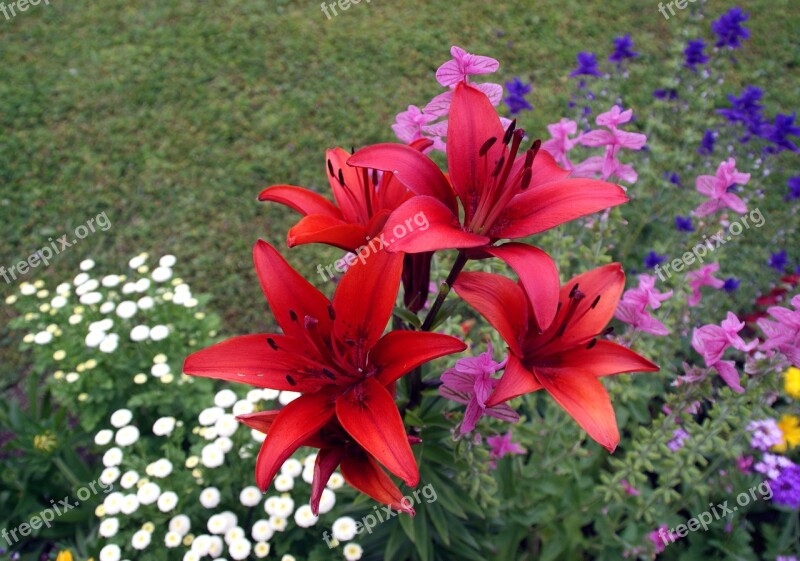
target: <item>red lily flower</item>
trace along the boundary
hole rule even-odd
[[[557,273],[554,264],[534,251],[533,257],[523,255],[527,246],[515,247],[513,253],[492,246],[498,239],[516,239],[539,233],[574,219],[624,203],[628,200],[623,189],[611,183],[585,178],[568,178],[570,172],[559,167],[548,153],[539,151],[539,141],[517,158],[525,132],[512,124],[504,132],[498,115],[484,93],[465,83],[456,85],[448,122],[447,145],[449,181],[432,160],[420,152],[401,144],[378,144],[358,150],[347,162],[351,166],[389,171],[416,195],[399,206],[387,220],[383,231],[389,232],[422,212],[431,226],[424,231],[416,231],[394,241],[388,251],[412,253],[455,248],[482,248],[487,253],[504,260],[528,285],[527,290],[537,290],[532,278],[543,277],[547,279],[540,291],[547,292],[557,285]],[[555,314],[555,308],[548,310],[535,307],[541,326],[548,326]],[[458,201],[463,209],[463,218],[459,216]],[[536,298],[535,305],[544,300]]]
[[[258,387],[295,391],[303,394],[276,414],[257,460],[256,479],[260,489],[266,489],[284,461],[302,445],[336,419],[350,439],[410,486],[418,484],[419,474],[400,415],[389,388],[406,372],[430,360],[465,349],[464,343],[452,337],[434,333],[395,331],[382,335],[394,308],[399,286],[403,258],[401,254],[376,253],[348,269],[338,286],[332,302],[296,272],[271,245],[259,240],[254,249],[254,261],[261,285],[276,321],[285,334],[264,334],[235,337],[192,354],[185,360],[184,373],[245,383]],[[379,475],[373,475],[374,482],[377,486]]]
[[[510,351],[505,372],[486,405],[493,406],[518,396],[544,388],[578,423],[593,439],[612,452],[620,441],[614,411],[608,394],[597,378],[602,376],[638,371],[657,371],[658,366],[621,345],[596,338],[608,332],[605,328],[612,317],[624,288],[625,278],[620,265],[613,263],[576,276],[556,292],[539,296],[555,301],[558,312],[549,328],[541,329],[532,313],[533,299],[522,286],[505,277],[486,273],[462,273],[454,287],[459,296],[485,317],[504,339]]]
[[[326,151],[327,174],[336,204],[312,191],[292,185],[276,185],[265,188],[259,195],[259,201],[271,201],[286,205],[305,216],[288,231],[287,242],[289,247],[310,243],[325,243],[353,252],[380,232],[391,212],[412,196],[404,185],[393,178],[392,174],[386,172],[380,176],[373,170],[371,174],[368,169],[355,169],[344,164],[351,155],[339,147]],[[408,148],[415,151],[423,150],[431,145],[431,141],[422,139],[411,144]]]
[[[399,511],[414,515],[414,510],[403,498],[403,494],[397,486],[378,464],[373,456],[368,453],[344,430],[339,422],[334,418],[317,432],[306,439],[300,445],[319,449],[315,462],[310,505],[314,515],[318,515],[322,493],[332,473],[339,466],[346,483],[374,499]],[[239,421],[258,431],[268,434],[281,411],[263,411],[236,417]],[[409,444],[415,444],[420,441],[415,437],[407,436]],[[266,453],[263,446],[260,453]]]

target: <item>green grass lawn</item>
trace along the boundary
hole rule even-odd
[[[178,255],[178,270],[197,292],[211,293],[229,334],[261,329],[269,322],[251,263],[250,248],[258,236],[283,247],[285,230],[297,218],[283,207],[262,205],[255,200],[260,189],[272,183],[292,183],[327,191],[323,150],[334,145],[348,147],[395,139],[390,128],[395,114],[411,103],[421,105],[441,90],[432,76],[453,43],[502,61],[499,80],[517,76],[533,81],[535,111],[522,117],[528,131],[541,131],[564,112],[570,89],[566,76],[579,50],[593,50],[605,59],[615,36],[630,33],[642,54],[624,87],[629,105],[648,98],[664,77],[652,62],[675,54],[678,44],[700,32],[687,10],[665,21],[653,1],[477,2],[376,0],[360,3],[328,20],[317,1],[223,2],[50,0],[0,23],[0,123],[3,139],[0,145],[0,265],[10,265],[104,210],[114,226],[108,232],[95,234],[57,258],[47,269],[28,276],[58,280],[73,274],[79,261],[87,256],[120,268],[138,251]],[[765,87],[767,105],[791,112],[797,105],[800,13],[789,0],[746,1],[752,38],[740,53],[730,92],[752,82]],[[339,253],[324,247],[309,247],[287,255],[310,278],[317,263],[330,263]],[[11,373],[23,364],[6,333],[1,358]],[[715,17],[736,3],[707,1],[706,13]],[[17,284],[0,286],[3,297],[16,289]]]

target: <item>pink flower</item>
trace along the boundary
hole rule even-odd
[[[620,484],[624,489],[627,494],[632,496],[636,496],[640,495],[640,491],[639,491],[633,487],[631,485],[627,480],[624,479],[620,481]]]
[[[673,290],[663,293],[655,288],[655,277],[643,273],[639,278],[639,287],[627,290],[623,295],[615,312],[614,317],[633,326],[635,330],[657,335],[666,335],[670,333],[662,322],[651,316],[647,309],[649,307],[654,310],[659,308],[663,302],[672,296]]]
[[[618,125],[628,123],[632,117],[632,110],[624,110],[615,104],[608,112],[600,114],[596,119],[596,123],[601,126],[605,126],[608,130],[593,130],[581,135],[578,142],[585,146],[597,147],[606,146],[605,156],[592,156],[575,166],[572,175],[576,177],[589,177],[598,174],[605,180],[613,176],[630,183],[636,182],[638,176],[632,166],[621,163],[616,156],[622,148],[636,150],[640,150],[646,142],[646,135],[619,130]]]
[[[768,307],[768,313],[775,321],[764,318],[758,320],[757,323],[766,336],[766,339],[761,346],[761,350],[770,351],[777,350],[786,356],[787,360],[796,367],[800,367],[800,294],[793,296],[791,303],[795,310],[777,306]]]
[[[687,273],[686,278],[692,291],[688,301],[689,306],[693,307],[699,304],[702,298],[700,290],[701,286],[710,286],[718,290],[724,286],[724,281],[713,276],[719,269],[719,263],[713,263],[702,267],[698,270]]]
[[[576,122],[563,117],[559,122],[547,125],[547,128],[552,138],[544,142],[541,146],[541,148],[548,151],[559,164],[567,169],[573,169],[573,163],[568,159],[567,154],[574,146],[578,144],[578,138],[568,138],[577,132],[577,126]]]
[[[457,46],[452,46],[450,52],[453,58],[440,66],[436,72],[436,78],[440,85],[445,87],[454,86],[459,82],[464,81],[468,81],[469,75],[479,75],[493,73],[497,71],[499,67],[499,62],[495,59],[489,57],[472,54]]]
[[[698,353],[702,355],[708,367],[715,368],[728,386],[739,393],[744,391],[739,382],[739,374],[733,361],[724,361],[722,358],[726,350],[731,347],[744,352],[751,352],[758,344],[757,339],[747,343],[737,334],[746,325],[734,314],[728,311],[727,318],[719,325],[706,325],[694,330],[692,338],[692,346]]]
[[[437,117],[423,113],[417,106],[409,105],[407,110],[397,114],[395,123],[392,128],[398,138],[402,141],[407,144],[424,137],[422,133],[425,126]]]
[[[510,454],[524,454],[525,450],[521,445],[512,441],[512,434],[510,430],[506,434],[494,436],[487,438],[487,444],[492,447],[491,456],[493,460],[501,459],[503,457]]]
[[[746,185],[750,178],[750,174],[741,173],[736,170],[734,158],[729,158],[727,161],[720,163],[717,169],[716,176],[705,175],[697,177],[696,182],[697,191],[710,199],[697,207],[693,213],[697,216],[706,216],[714,213],[724,208],[728,208],[740,214],[747,212],[747,207],[740,197],[727,191],[734,185]]]
[[[493,360],[491,343],[486,352],[474,357],[468,357],[458,360],[453,368],[446,370],[441,377],[442,384],[439,389],[440,395],[451,400],[468,405],[460,429],[461,435],[471,432],[481,417],[487,415],[509,422],[516,422],[520,419],[518,415],[508,404],[501,404],[486,408],[486,401],[500,380],[491,376],[506,366],[506,359],[498,363]]]

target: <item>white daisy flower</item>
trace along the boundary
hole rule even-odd
[[[122,294],[127,295],[132,294],[136,292],[136,287],[135,283],[131,282],[127,282],[123,285],[121,290]]]
[[[103,457],[103,465],[106,467],[112,467],[117,466],[121,464],[123,458],[123,454],[120,448],[114,447],[106,451]]]
[[[255,544],[253,551],[254,555],[258,558],[263,558],[267,557],[270,551],[270,544],[265,541],[260,541]]]
[[[230,541],[228,549],[228,552],[231,558],[235,560],[244,560],[250,555],[251,549],[251,543],[246,539],[241,538]]]
[[[107,314],[114,310],[116,306],[113,302],[107,301],[101,305],[99,310],[103,314]]]
[[[300,461],[293,458],[289,458],[291,459],[286,460],[281,467],[281,473],[287,475],[291,477],[295,477],[299,476],[302,472],[303,466]]]
[[[229,528],[229,523],[227,519],[220,514],[216,514],[211,516],[207,522],[207,528],[210,533],[216,535],[224,534]]]
[[[96,279],[90,279],[86,278],[88,279],[75,289],[75,293],[80,296],[84,295],[90,292],[94,291],[99,288],[100,284]]]
[[[312,484],[314,475],[314,468],[313,464],[311,465],[306,465],[302,473],[302,478],[307,484]]]
[[[301,396],[302,394],[298,392],[288,391],[281,391],[278,399],[279,403],[285,406]]]
[[[252,403],[257,403],[262,400],[263,392],[261,389],[255,389],[248,391],[246,399]]]
[[[171,269],[167,267],[160,266],[153,270],[151,277],[156,282],[161,283],[165,282],[171,278],[173,273]]]
[[[278,504],[275,510],[275,515],[282,518],[288,518],[294,512],[295,502],[287,493],[279,498]]]
[[[269,524],[273,531],[278,532],[283,532],[287,526],[287,522],[286,518],[275,516],[271,516],[268,521]]]
[[[331,511],[335,505],[336,501],[335,497],[335,493],[329,489],[324,489],[321,494],[319,506],[319,514],[325,514]]]
[[[363,554],[363,549],[359,544],[351,542],[345,545],[343,549],[343,554],[346,560],[347,561],[356,561],[360,560]]]
[[[255,442],[259,443],[263,443],[266,438],[266,434],[255,429],[251,429],[251,437]]]
[[[214,444],[218,446],[223,452],[227,454],[231,450],[233,446],[233,442],[230,438],[226,437],[219,437],[214,440]]]
[[[173,464],[168,459],[162,458],[153,463],[152,466],[153,476],[159,478],[164,478],[168,476],[172,473],[173,469]]]
[[[136,303],[129,301],[122,301],[116,308],[116,313],[119,317],[124,319],[128,319],[134,316],[138,310]]]
[[[237,396],[232,390],[228,389],[223,389],[218,392],[215,396],[214,400],[214,404],[218,407],[223,408],[228,408],[232,406],[237,400]]]
[[[136,471],[130,470],[125,472],[122,476],[120,480],[120,484],[123,489],[131,489],[140,479],[139,475]]]
[[[304,528],[308,528],[315,525],[318,519],[313,513],[310,506],[307,503],[299,507],[295,513],[294,516],[295,521],[298,526]]]
[[[64,307],[67,303],[67,299],[61,296],[56,296],[51,300],[50,305],[55,309],[60,309]]]
[[[137,490],[137,497],[142,505],[149,505],[155,503],[158,499],[161,493],[160,487],[156,484],[152,482],[148,482]]]
[[[335,490],[341,488],[345,482],[343,477],[339,472],[335,472],[331,474],[331,475],[326,486],[330,489]]]
[[[129,268],[136,270],[140,267],[145,264],[147,258],[147,254],[139,254],[129,260],[128,264]]]
[[[173,431],[176,425],[176,419],[173,417],[160,417],[154,424],[152,430],[155,435],[160,436],[166,436],[170,435]]]
[[[119,341],[119,336],[115,334],[110,334],[105,337],[98,347],[100,351],[108,354],[113,353],[117,349]]]
[[[119,529],[119,522],[118,518],[114,517],[108,517],[103,520],[99,527],[98,531],[99,535],[106,538],[110,538],[116,535]]]
[[[132,445],[140,438],[140,431],[134,426],[130,425],[122,428],[116,433],[115,441],[118,446],[125,447]]]
[[[151,287],[151,283],[150,279],[146,278],[142,278],[137,281],[135,287],[136,285],[136,291],[140,293],[147,291]]]
[[[138,342],[144,341],[149,338],[150,334],[150,328],[144,325],[137,325],[132,329],[130,333],[130,337],[133,341]]]
[[[211,536],[202,534],[197,536],[192,542],[191,551],[199,556],[203,556],[208,555],[211,544]]]
[[[146,548],[150,545],[152,537],[150,533],[144,530],[140,530],[134,533],[131,539],[131,545],[134,549],[138,550],[142,550]]]
[[[244,530],[241,527],[235,526],[228,529],[225,533],[224,539],[227,544],[230,544],[236,540],[244,538],[245,536]]]
[[[121,503],[120,507],[120,511],[124,514],[130,515],[137,511],[140,505],[140,502],[137,495],[132,493],[124,496]]]
[[[259,504],[262,498],[262,494],[259,488],[254,486],[248,486],[243,489],[240,494],[240,501],[243,506],[248,507],[253,507]]]
[[[81,261],[79,265],[80,270],[83,271],[88,271],[95,267],[95,262],[91,259],[84,259],[86,260]]]
[[[107,515],[115,515],[119,513],[121,509],[121,505],[124,497],[121,493],[117,492],[112,492],[104,499],[103,506],[104,510]]]
[[[277,491],[282,492],[288,492],[294,488],[294,478],[286,474],[282,473],[275,478],[274,482],[274,486]]]
[[[224,410],[218,407],[211,407],[205,409],[200,413],[198,417],[198,421],[201,426],[207,426],[214,425],[219,418],[224,414]]]
[[[103,297],[101,293],[97,292],[90,292],[83,295],[79,298],[80,303],[86,305],[95,305],[101,302]]]
[[[239,423],[234,415],[228,414],[223,414],[216,422],[214,426],[218,435],[229,437],[233,435],[239,427]]]
[[[95,443],[99,446],[104,446],[111,442],[114,435],[113,431],[106,429],[102,429],[96,434],[94,439]]]
[[[264,388],[266,389],[262,389],[262,395],[263,399],[268,401],[276,399],[281,393],[277,390],[272,389],[268,388]]]
[[[102,343],[106,336],[105,332],[99,331],[90,331],[87,335],[85,339],[85,344],[89,347],[98,347]]]
[[[200,495],[199,499],[202,506],[208,509],[215,508],[219,503],[221,499],[221,495],[219,490],[214,487],[208,487],[203,490]]]
[[[234,405],[232,411],[234,416],[239,416],[248,414],[253,413],[255,409],[253,403],[248,400],[238,400]]]
[[[165,513],[172,511],[176,507],[178,503],[178,499],[177,494],[171,491],[163,493],[157,500],[157,505],[160,511]]]
[[[159,259],[159,266],[164,267],[170,268],[174,266],[176,262],[176,257],[170,254],[166,254]]]
[[[164,339],[170,334],[169,328],[163,325],[156,325],[151,329],[150,334],[150,338],[154,341],[159,341]]]
[[[295,557],[293,555],[289,554],[284,554],[281,558],[281,560],[279,561],[297,561]]]
[[[116,467],[109,467],[104,469],[99,478],[100,482],[107,486],[114,483],[118,479],[120,475],[120,470]]]
[[[182,542],[183,536],[171,531],[166,533],[164,540],[164,543],[167,548],[174,548],[179,546]]]
[[[154,364],[151,368],[151,373],[155,378],[160,378],[170,373],[171,369],[169,365],[165,363]]]
[[[116,287],[120,282],[120,277],[117,275],[108,275],[103,278],[101,282],[104,287],[111,288]]]
[[[341,542],[352,540],[356,534],[356,521],[351,517],[345,516],[337,519],[332,526],[332,533],[335,538]]]
[[[177,534],[182,537],[186,535],[190,531],[191,527],[191,522],[188,516],[183,514],[179,514],[171,519],[169,523],[169,531]]]
[[[53,335],[47,331],[39,331],[34,337],[34,343],[40,345],[44,345],[49,343],[53,340]]]
[[[83,317],[82,315],[78,314],[72,314],[68,319],[68,323],[73,326],[78,324],[82,321]]]
[[[154,308],[154,301],[152,297],[148,296],[144,296],[137,301],[137,307],[143,310],[148,310]]]
[[[210,536],[210,545],[208,551],[208,555],[210,555],[212,559],[216,559],[221,558],[222,554],[224,550],[224,544],[222,539],[218,536]],[[221,561],[225,561],[223,558]]]
[[[31,284],[27,282],[23,282],[20,286],[20,290],[21,294],[27,296],[32,295],[36,293],[36,287]],[[88,280],[88,275],[86,275],[86,279],[82,281]],[[76,285],[81,284],[76,282]],[[76,276],[76,281],[78,278]]]
[[[116,411],[110,416],[110,421],[113,426],[117,428],[121,428],[131,423],[133,416],[132,412],[128,409],[124,408]]]
[[[114,544],[109,544],[102,548],[99,554],[99,561],[120,561],[121,557],[121,551],[119,546]]]
[[[263,541],[267,541],[271,539],[274,533],[274,532],[268,521],[263,519],[260,519],[253,524],[251,531],[251,535],[253,539],[260,542]]]
[[[204,446],[201,452],[201,463],[205,466],[212,469],[220,466],[224,463],[225,455],[223,451],[219,447],[212,443]]]

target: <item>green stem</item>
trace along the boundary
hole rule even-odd
[[[65,477],[69,480],[71,484],[77,488],[81,485],[81,481],[75,475],[72,471],[60,457],[54,457],[53,462],[59,469]]]

